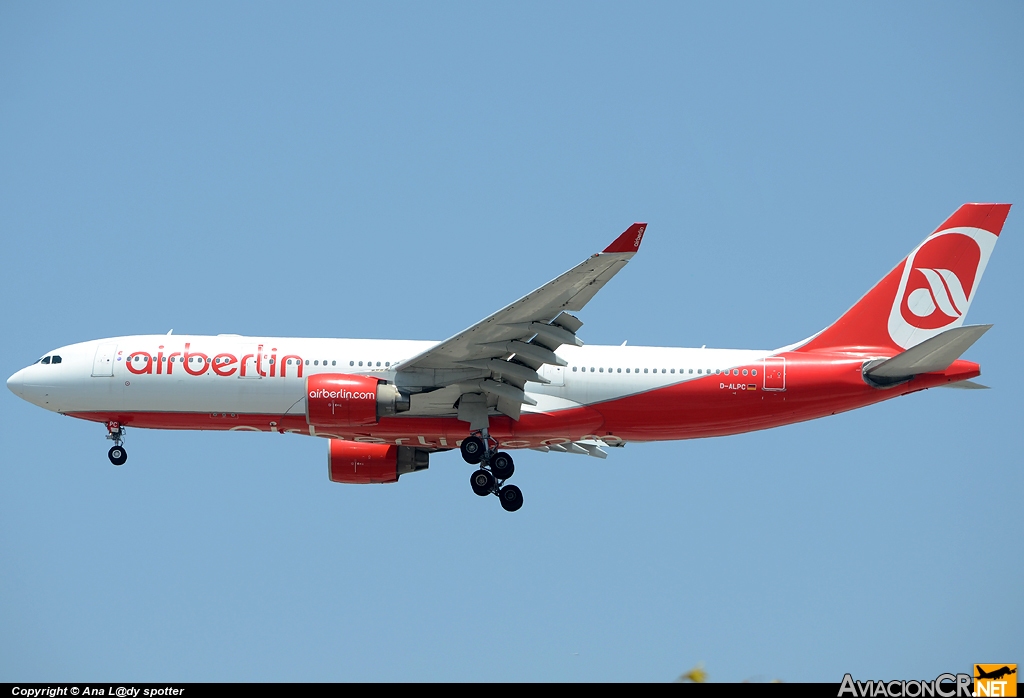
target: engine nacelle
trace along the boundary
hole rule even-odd
[[[429,465],[429,453],[421,449],[384,444],[354,442],[332,439],[329,443],[328,463],[330,480],[338,483],[361,484],[388,483],[396,482],[402,474],[427,469]]]
[[[307,422],[315,427],[339,428],[375,425],[381,416],[393,415],[409,409],[409,397],[399,392],[394,385],[383,383],[378,377],[359,375],[337,374],[318,374],[307,377],[306,412]]]

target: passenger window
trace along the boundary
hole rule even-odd
[[[40,363],[49,365],[51,361],[51,356],[47,356],[42,359]]]
[[[306,361],[304,362],[307,367],[310,363],[311,362],[307,359],[308,360],[304,360]]]
[[[756,376],[757,374],[757,373],[756,369],[751,370],[751,376]]]
[[[320,365],[319,364],[319,360],[314,360],[314,366]]]
[[[747,369],[743,369],[741,374],[745,376],[749,374],[748,373]]]
[[[629,372],[630,374],[630,370],[628,367],[626,370],[627,375]]]
[[[594,367],[590,367],[590,372],[594,372],[595,370],[595,368]]]
[[[363,366],[363,361],[359,361],[358,364],[359,366]]]
[[[600,373],[603,373],[604,372],[604,368],[602,366],[599,370]]]
[[[391,363],[389,362],[385,362],[385,367],[390,367]]]
[[[666,373],[666,369],[661,369],[661,373],[664,374]]]
[[[381,366],[381,362],[377,361],[379,362],[376,362],[376,366],[379,367]]]
[[[572,369],[573,372],[577,372],[577,367],[575,366],[573,366]]]
[[[675,373],[675,369],[674,368],[670,370],[670,373],[673,374]]]
[[[622,373],[622,369],[620,368],[618,368],[617,371],[617,373]]]
[[[648,373],[648,369],[645,368],[644,371],[645,374]]]
[[[702,369],[698,369],[697,372],[697,374],[702,374]]]

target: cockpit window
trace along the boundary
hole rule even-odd
[[[47,356],[42,359],[40,363],[45,364],[50,364],[51,360],[51,356]]]
[[[62,360],[61,356],[57,355],[56,355],[52,357],[51,363],[54,364],[58,364],[62,362]]]

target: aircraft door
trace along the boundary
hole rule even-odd
[[[784,357],[768,357],[763,360],[763,389],[767,391],[784,391],[786,388],[786,366]]]
[[[95,354],[92,375],[94,377],[109,377],[113,376],[114,359],[117,347],[116,343],[107,343],[98,346]]]

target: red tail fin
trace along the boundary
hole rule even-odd
[[[964,204],[837,321],[796,350],[803,351],[841,348],[846,349],[863,348],[903,351],[945,330],[962,325],[1010,208],[1010,204]]]

